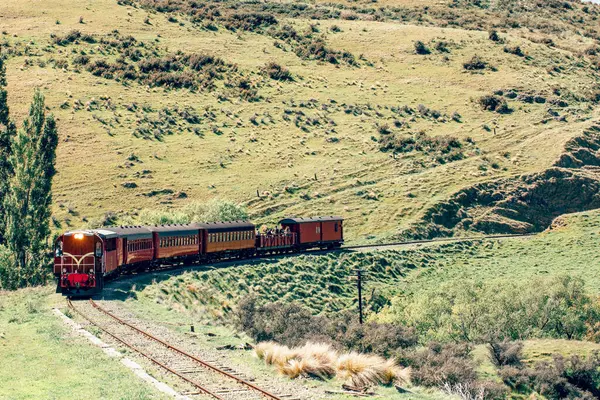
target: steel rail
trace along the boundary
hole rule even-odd
[[[268,255],[264,254],[242,259],[235,258],[215,260],[211,263],[205,262],[195,262],[188,264],[180,264],[154,268],[148,271],[142,272],[142,274],[148,272],[167,272],[184,268],[190,267],[225,264],[229,263],[236,264],[246,261],[251,262],[271,257],[278,257],[293,256],[307,254],[319,254],[325,252],[338,252],[346,250],[363,249],[385,247],[403,246],[414,244],[426,244],[450,242],[460,242],[482,240],[490,240],[508,238],[531,237],[537,235],[534,233],[529,233],[525,234],[511,234],[491,235],[472,237],[455,237],[417,240],[376,244],[371,244],[344,246],[331,249],[323,249],[319,248],[296,252],[286,252]],[[110,282],[126,275],[121,274],[105,277],[105,282]]]
[[[140,354],[159,366],[189,383],[204,393],[218,400],[226,400],[207,389],[197,382],[186,377],[162,363],[151,356],[135,347],[104,328],[87,316],[85,315],[73,305],[70,299],[67,299],[68,306],[89,322],[122,344]]]
[[[460,242],[464,241],[487,240],[524,237],[535,236],[534,232],[527,234],[513,234],[491,235],[472,237],[455,237],[431,239],[411,240],[413,241],[396,242],[377,244],[371,244],[347,246],[343,246],[333,250],[338,250],[366,248],[388,247],[415,244],[424,244],[442,242]]]
[[[238,382],[238,383],[248,387],[260,393],[264,396],[272,400],[282,400],[282,399],[255,385],[245,380],[227,372],[207,362],[206,362],[187,352],[174,346],[131,324],[118,317],[101,307],[91,299],[88,299],[91,305],[100,311],[111,317],[120,323],[138,332],[174,351],[189,358],[207,368],[223,375]]]

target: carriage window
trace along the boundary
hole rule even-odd
[[[334,227],[334,231],[337,232],[338,232],[338,223],[335,223]]]

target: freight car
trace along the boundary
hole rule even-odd
[[[314,218],[289,218],[280,220],[278,228],[259,233],[253,223],[243,221],[153,226],[125,226],[67,232],[58,237],[55,246],[54,273],[58,280],[57,291],[69,296],[89,296],[101,292],[105,281],[122,273],[155,269],[159,267],[206,263],[226,259],[241,259],[273,254],[296,253],[313,249],[328,249],[339,248],[343,243],[343,219],[339,217],[318,217]]]

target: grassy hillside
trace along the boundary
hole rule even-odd
[[[409,227],[426,214],[426,210],[464,188],[487,181],[541,172],[556,163],[569,139],[582,134],[597,116],[596,30],[597,6],[567,2],[540,8],[532,4],[449,2],[381,0],[377,2],[298,2],[247,4],[216,2],[193,8],[189,2],[171,2],[170,7],[144,0],[78,2],[70,0],[50,0],[43,4],[10,0],[0,4],[2,52],[8,56],[9,101],[15,114],[23,116],[35,86],[44,89],[50,110],[58,116],[61,136],[54,208],[57,229],[80,226],[95,218],[109,222],[106,213],[133,213],[142,208],[178,207],[189,201],[223,197],[247,204],[253,218],[265,223],[286,215],[341,214],[347,217],[349,238],[384,237]],[[415,41],[422,41],[429,54],[416,54]],[[489,40],[488,29],[498,29],[498,41]],[[493,99],[480,104],[480,97],[494,95]],[[247,17],[258,12],[261,18]]]
[[[443,303],[431,300],[429,309],[420,303],[430,292],[444,298],[443,288],[451,289],[485,284],[499,293],[522,295],[553,292],[552,279],[567,275],[585,280],[584,289],[593,303],[600,293],[600,282],[597,277],[600,211],[567,215],[555,220],[551,229],[535,237],[500,241],[479,241],[382,251],[332,254],[317,256],[303,256],[254,262],[246,265],[242,263],[214,270],[198,267],[183,273],[159,273],[126,279],[110,284],[105,293],[105,298],[114,300],[141,318],[152,318],[183,332],[192,323],[218,335],[211,340],[219,344],[227,343],[236,344],[247,339],[227,331],[240,298],[249,293],[257,294],[260,302],[300,303],[314,313],[334,318],[346,310],[356,310],[356,283],[349,279],[354,268],[361,266],[366,272],[364,298],[369,320],[379,322],[406,321],[419,332],[422,344],[434,337],[425,325],[433,321],[442,322],[450,318],[450,314],[461,315],[464,304],[457,301],[456,308],[436,310],[434,305]],[[587,356],[598,350],[598,344],[592,341],[568,340],[552,333],[520,331],[524,338],[523,365],[532,366],[541,361],[549,361],[555,354]],[[499,370],[490,363],[487,346],[474,337],[473,357],[477,365],[477,374],[484,380],[500,381]],[[503,312],[501,305],[489,310],[482,299],[472,305],[480,308],[480,318],[489,317],[488,312]],[[535,301],[509,319],[513,323],[536,309]],[[247,360],[253,368],[262,368],[257,360],[249,362],[247,353],[239,352],[239,360]],[[436,337],[447,342],[449,331]],[[402,315],[408,306],[410,319]],[[550,311],[555,305],[548,303]]]
[[[212,320],[227,316],[241,297],[248,293],[256,293],[264,301],[298,301],[315,313],[334,314],[339,311],[356,307],[356,283],[349,279],[355,268],[360,266],[366,271],[365,298],[368,309],[378,311],[394,296],[408,296],[429,289],[438,290],[441,283],[451,286],[466,281],[485,281],[528,282],[537,277],[550,278],[566,274],[584,279],[587,291],[594,296],[600,294],[600,282],[597,277],[599,229],[600,211],[569,215],[556,220],[552,229],[533,238],[498,241],[480,241],[385,251],[329,254],[320,256],[300,256],[206,271],[197,269],[171,277],[169,273],[158,273],[138,278],[126,279],[112,285],[106,291],[107,298],[132,299],[134,304],[162,305],[168,309],[192,314],[196,318]]]

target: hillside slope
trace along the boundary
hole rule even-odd
[[[247,204],[254,219],[267,223],[285,215],[342,214],[348,218],[347,233],[352,240],[370,235],[382,238],[412,226],[432,207],[464,188],[494,180],[539,173],[552,166],[563,152],[567,142],[592,126],[598,114],[597,31],[598,6],[573,2],[552,2],[539,8],[536,2],[445,2],[367,1],[256,3],[129,0],[49,0],[41,8],[38,3],[9,0],[0,3],[2,53],[8,56],[9,101],[16,116],[24,115],[35,86],[44,89],[50,110],[58,116],[61,137],[55,193],[55,228],[79,227],[108,213],[133,213],[142,208],[178,207],[189,201],[223,197]],[[491,28],[498,29],[498,38],[488,36]]]

